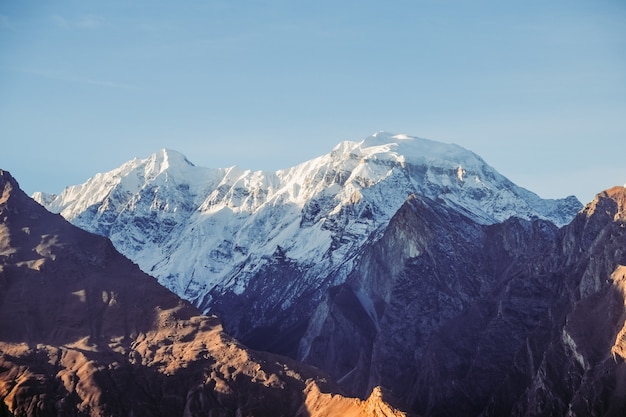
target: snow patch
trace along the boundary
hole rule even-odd
[[[463,166],[459,166],[457,169],[457,177],[462,183],[464,180],[464,178],[463,178],[466,173],[466,171],[461,167]]]
[[[360,288],[354,292],[361,305],[367,313],[370,318],[375,325],[376,329],[380,330],[378,318],[373,301],[365,291],[361,288]]]
[[[578,362],[583,369],[587,370],[588,366],[583,355],[578,351],[577,345],[574,340],[568,332],[564,328],[562,336],[562,340],[567,347],[569,348],[577,362]]]

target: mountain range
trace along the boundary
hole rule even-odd
[[[196,308],[164,288],[116,250],[108,239],[84,231],[70,224],[60,216],[52,214],[24,194],[8,172],[0,170],[0,416],[87,416],[91,417],[158,416],[327,416],[332,415],[389,417],[406,415],[383,401],[384,391],[378,386],[365,401],[343,397],[328,377],[315,369],[269,353],[251,351],[223,332],[221,323],[216,316],[203,316]]]
[[[96,175],[83,184],[66,188],[59,196],[37,193],[33,198],[82,228],[110,238],[115,247],[164,285],[208,314],[218,314],[226,330],[255,349],[284,354],[328,372],[347,394],[364,398],[380,385],[413,411],[425,416],[623,415],[626,410],[626,392],[623,366],[624,314],[624,187],[617,187],[599,194],[585,209],[575,197],[547,201],[507,180],[473,153],[455,145],[381,132],[358,142],[342,142],[328,154],[288,169],[271,173],[197,167],[176,151],[162,150],[145,159],[135,159],[110,172]]]
[[[233,167],[226,169],[210,169],[195,166],[179,152],[162,150],[145,159],[135,159],[110,172],[97,175],[81,185],[67,187],[59,196],[36,194],[35,199],[81,228],[110,238],[118,249],[165,286],[203,310],[223,316],[228,330],[251,346],[296,356],[312,312],[329,288],[342,284],[353,270],[364,245],[379,238],[390,220],[411,194],[420,195],[440,202],[482,224],[502,222],[512,216],[547,219],[558,225],[566,224],[582,206],[575,197],[559,200],[544,200],[507,180],[473,153],[460,147],[408,136],[380,132],[360,142],[342,142],[329,153],[286,170],[274,172],[252,172]]]

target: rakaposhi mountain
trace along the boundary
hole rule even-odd
[[[625,241],[624,187],[607,190],[585,208],[574,198],[546,201],[508,181],[474,154],[459,147],[401,135],[379,133],[361,142],[343,142],[327,155],[283,171],[270,173],[196,167],[175,151],[162,151],[144,160],[134,160],[109,173],[100,174],[80,186],[68,187],[60,196],[37,195],[37,199],[76,224],[108,237],[141,267],[158,275],[159,281],[207,311],[220,313],[227,328],[252,346],[289,355],[327,371],[347,393],[366,398],[378,384],[422,416],[624,415],[626,406],[623,352],[624,296],[622,289]]]

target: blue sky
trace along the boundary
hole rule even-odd
[[[60,192],[65,186],[83,182],[96,173],[109,170],[134,157],[145,157],[163,147],[179,150],[197,165],[212,167],[238,165],[244,168],[271,170],[285,168],[327,152],[341,140],[359,140],[381,129],[458,144],[475,152],[510,179],[548,199],[574,194],[587,203],[597,191],[626,182],[624,147],[626,143],[626,4],[623,0],[483,1],[479,0],[293,1],[34,1],[0,0],[0,168],[10,170],[26,191]]]

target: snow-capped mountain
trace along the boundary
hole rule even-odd
[[[537,217],[562,225],[568,223],[582,206],[574,196],[559,200],[545,200],[514,184],[485,163],[479,156],[461,147],[408,136],[380,132],[358,142],[344,141],[329,153],[291,168],[274,172],[249,171],[237,168],[213,169],[197,167],[176,151],[162,150],[145,159],[135,159],[108,173],[98,174],[83,184],[69,187],[56,197],[39,193],[33,196],[51,211],[59,213],[76,225],[110,238],[118,249],[164,285],[205,310],[221,313],[229,330],[253,346],[268,348],[275,333],[293,339],[289,348],[283,343],[277,350],[294,354],[300,337],[304,334],[311,312],[328,287],[344,283],[363,244],[377,239],[385,226],[411,194],[420,195],[441,203],[481,224],[499,223],[513,216],[527,219]]]

